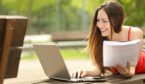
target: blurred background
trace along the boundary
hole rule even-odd
[[[63,37],[68,36],[68,38],[64,38],[61,42],[65,40],[69,39],[69,37],[77,33],[72,33],[73,32],[78,32],[78,37],[80,32],[87,32],[84,35],[85,38],[91,26],[93,17],[96,9],[99,5],[103,3],[108,0],[0,0],[0,14],[3,15],[19,15],[26,16],[29,18],[27,28],[27,32],[24,43],[24,49],[21,58],[25,60],[32,60],[37,59],[36,55],[33,51],[32,44],[35,43],[45,43],[56,42],[56,39],[52,41],[52,35],[55,31],[56,32],[60,33],[55,37],[58,37],[63,34],[60,32],[63,32],[64,36],[60,36]],[[125,25],[128,25],[140,27],[143,31],[145,27],[145,4],[144,6],[145,0],[118,0],[122,5],[124,8],[126,14]],[[74,46],[73,44],[74,44],[72,38],[70,43],[69,41],[68,45],[63,45],[68,43],[63,43],[57,42],[61,44],[58,46],[64,46],[61,48],[61,52],[65,59],[88,59],[88,55],[85,49],[84,51],[85,46],[81,47],[83,43],[76,42]],[[84,45],[88,44],[84,42]],[[69,35],[68,32],[71,32]],[[73,47],[76,46],[78,47]]]

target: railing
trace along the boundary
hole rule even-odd
[[[82,40],[76,41],[77,40],[73,41],[72,40],[70,41],[65,41],[67,40],[64,41],[60,40],[62,41],[59,40],[58,42],[58,40],[54,42],[52,40],[52,36],[50,35],[34,35],[30,36],[26,36],[25,38],[23,47],[17,47],[23,49],[24,51],[28,51],[33,50],[33,44],[42,43],[46,44],[50,44],[55,43],[56,44],[61,48],[68,48],[72,47],[73,48],[82,47],[86,47],[87,43],[87,41],[80,39]],[[143,44],[145,44],[145,38],[143,41]]]
[[[87,41],[85,40],[87,33],[83,32],[66,32],[68,33],[60,32],[58,33],[57,31],[56,33],[52,33],[52,35],[40,35],[26,36],[25,38],[23,47],[18,47],[20,48],[24,50],[24,51],[28,51],[33,49],[33,44],[37,44],[41,43],[46,44],[53,44],[51,43],[56,44],[61,48],[71,48],[69,47],[73,48],[82,47],[86,47],[87,43]]]

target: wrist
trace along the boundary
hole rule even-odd
[[[128,79],[126,78],[130,78],[134,75],[130,74],[125,74],[127,75],[122,75],[123,78]]]
[[[91,69],[86,71],[88,76],[101,76],[101,71],[97,69]]]

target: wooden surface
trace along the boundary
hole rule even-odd
[[[48,78],[44,73],[42,68],[39,62],[40,61],[35,61],[27,62],[21,61],[20,64],[18,75],[18,77],[16,78],[6,79],[4,80],[4,84],[71,84],[73,83],[64,82],[60,82],[56,81],[48,80]],[[137,75],[130,79],[124,79],[119,77],[121,76],[117,76],[109,77],[109,80],[107,82],[103,82],[87,83],[76,83],[79,84],[143,84],[142,79],[145,79],[145,74],[141,74],[143,75]],[[73,71],[79,69],[86,69],[91,67],[91,62],[89,61],[81,61],[77,60],[73,61],[70,60],[68,61],[69,60],[65,61],[66,64],[69,70],[69,71]]]
[[[21,49],[16,49],[17,47],[21,47],[23,46],[23,42],[26,31],[27,23],[27,17],[21,16],[1,16],[0,14],[0,59],[2,63],[0,63],[0,69],[1,69],[3,69],[2,73],[1,70],[0,70],[1,74],[0,75],[4,75],[4,78],[10,78],[15,77],[17,76],[17,72],[20,59],[21,51]],[[1,64],[4,67],[2,68],[1,68]],[[3,78],[2,76],[1,78]],[[4,45],[5,44],[7,45]]]

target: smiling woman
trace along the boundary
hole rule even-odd
[[[113,73],[111,74],[115,74],[117,73],[122,75],[122,77],[129,78],[127,77],[131,77],[135,74],[145,73],[145,53],[144,53],[145,51],[141,51],[142,46],[143,34],[142,30],[140,28],[129,26],[123,26],[124,18],[125,15],[122,7],[121,4],[116,1],[114,1],[110,0],[103,4],[98,8],[96,10],[95,15],[93,21],[92,27],[89,35],[88,42],[89,42],[88,47],[89,53],[92,59],[93,65],[94,65],[92,69],[76,71],[77,72],[72,73],[72,77],[77,77],[96,76],[100,76],[105,73],[106,68],[104,68],[103,63],[103,41],[107,40],[112,41],[129,41],[139,39],[141,40],[140,50],[140,54],[138,58],[138,64],[135,66],[130,66],[130,63],[127,62],[126,65],[128,67],[123,67],[121,64],[117,64],[117,66],[109,67],[106,69]]]

